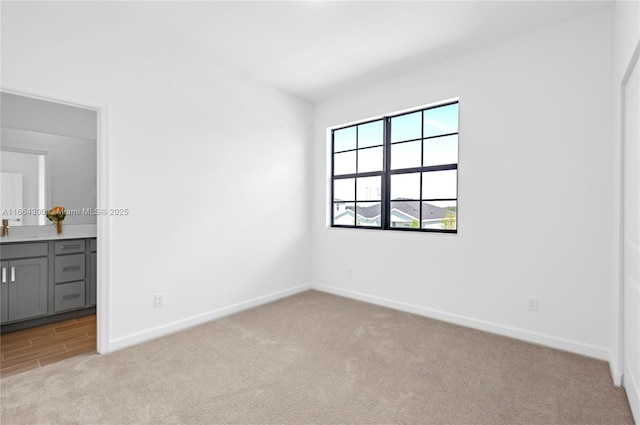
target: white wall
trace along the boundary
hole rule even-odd
[[[97,113],[93,110],[75,107],[70,105],[46,101],[39,99],[2,92],[0,96],[0,101],[2,106],[0,110],[2,127],[6,127],[51,134],[61,135],[95,141],[97,132]]]
[[[609,357],[611,325],[612,238],[613,233],[612,160],[612,11],[611,7],[595,14],[536,32],[458,59],[407,74],[318,104],[314,111],[313,235],[313,279],[318,288],[605,359]],[[327,228],[326,212],[329,207],[326,128],[454,97],[460,97],[459,192],[458,235]],[[539,312],[527,312],[527,297],[539,297]]]
[[[2,5],[2,87],[106,109],[107,145],[99,162],[108,167],[99,174],[108,176],[108,205],[98,207],[129,208],[127,217],[110,217],[97,225],[108,231],[109,251],[102,256],[102,276],[108,276],[108,290],[99,287],[99,318],[108,317],[108,351],[210,319],[219,314],[292,292],[309,281],[310,259],[308,191],[310,105],[218,66],[214,58],[179,49],[172,50],[174,40],[152,39],[142,32],[124,32],[120,27],[126,7],[147,7],[153,4],[108,3],[6,3]],[[155,293],[165,293],[165,308],[152,307]],[[109,315],[101,315],[100,307],[109,305]]]

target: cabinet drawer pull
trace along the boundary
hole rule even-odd
[[[2,267],[2,283],[7,283],[7,273],[6,267]]]
[[[11,282],[15,282],[16,278],[15,273],[15,266],[12,266],[11,269],[10,280]]]
[[[64,271],[69,271],[78,270],[82,267],[78,265],[76,266],[70,266],[62,267],[61,270]]]
[[[64,295],[60,298],[63,300],[73,299],[76,298],[80,297],[81,294],[79,293],[77,293],[75,294]]]
[[[71,245],[64,245],[63,244],[62,249],[73,249],[80,248],[81,245],[79,244],[75,244]]]

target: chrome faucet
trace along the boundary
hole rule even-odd
[[[8,237],[9,235],[9,228],[10,228],[8,219],[2,219],[2,228],[1,237]]]

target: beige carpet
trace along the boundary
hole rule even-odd
[[[2,425],[25,424],[422,424],[633,424],[623,389],[613,387],[607,363],[314,291],[310,291],[154,341],[106,355],[86,355],[0,380]]]

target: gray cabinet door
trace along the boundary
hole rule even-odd
[[[73,309],[80,308],[85,306],[85,281],[80,281],[78,282],[74,282],[55,285],[54,292],[55,304],[54,308],[55,312]]]
[[[9,276],[9,262],[0,262],[1,270],[1,277],[2,279],[0,285],[0,323],[8,322],[8,298]]]
[[[97,255],[95,251],[90,254],[90,266],[89,279],[90,297],[90,301],[89,306],[95,306],[97,302]]]
[[[9,321],[19,320],[47,314],[47,258],[36,258],[32,259],[9,261],[8,316]]]
[[[66,255],[57,255],[54,261],[55,265],[54,278],[56,284],[61,283],[81,280],[85,280],[85,253],[80,254]]]
[[[85,252],[85,240],[69,240],[63,241],[55,242],[54,250],[56,255],[64,254],[81,253]]]

